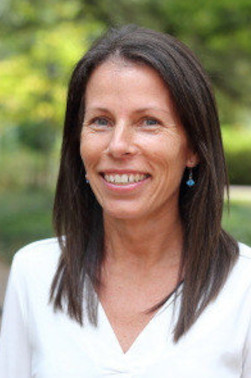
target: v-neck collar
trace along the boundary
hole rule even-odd
[[[151,330],[154,326],[158,318],[163,315],[171,318],[173,305],[171,306],[175,300],[175,296],[179,296],[181,291],[182,281],[175,290],[171,294],[165,303],[160,307],[149,321],[145,326],[140,332],[126,352],[124,352],[120,344],[116,334],[106,313],[100,301],[98,303],[98,312],[99,318],[98,320],[105,329],[110,342],[113,344],[114,349],[118,355],[124,356],[126,358],[131,355],[133,355],[135,350],[139,349],[140,351],[141,340],[145,339],[149,336],[151,340],[151,334],[152,334]],[[163,328],[162,330],[164,333],[165,331]],[[167,328],[165,332],[168,332]]]

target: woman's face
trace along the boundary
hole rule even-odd
[[[94,70],[87,85],[85,97],[85,116],[81,135],[80,152],[91,187],[105,214],[120,219],[131,219],[142,218],[165,213],[178,209],[178,200],[180,183],[186,166],[191,167],[196,165],[196,157],[190,147],[184,130],[174,113],[169,93],[163,81],[155,70],[148,66],[120,61],[107,61]]]

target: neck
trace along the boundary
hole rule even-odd
[[[106,261],[122,265],[132,264],[145,269],[165,263],[171,266],[179,263],[183,244],[183,231],[181,221],[177,211],[174,217],[173,212],[171,217],[167,215],[158,216],[143,220],[137,219],[115,219],[104,213],[105,242],[106,250]]]

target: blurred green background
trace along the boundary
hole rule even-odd
[[[251,0],[208,0],[204,1],[170,0],[73,0],[69,1],[51,0],[1,0],[0,7],[0,156],[0,259],[10,262],[15,250],[28,242],[53,235],[51,224],[51,212],[59,159],[60,144],[64,114],[67,85],[73,66],[95,38],[105,31],[109,26],[133,23],[170,33],[182,40],[197,54],[211,77],[217,97],[231,184],[236,185],[251,185],[251,63]],[[238,239],[251,245],[251,196],[241,197],[232,201],[230,216],[225,211],[223,222],[225,227]]]

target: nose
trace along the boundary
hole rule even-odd
[[[124,122],[120,122],[114,126],[111,134],[111,138],[109,142],[108,149],[108,153],[114,157],[116,158],[120,158],[125,156],[126,155],[128,156],[134,154],[136,150],[134,143],[134,137],[132,128]]]

